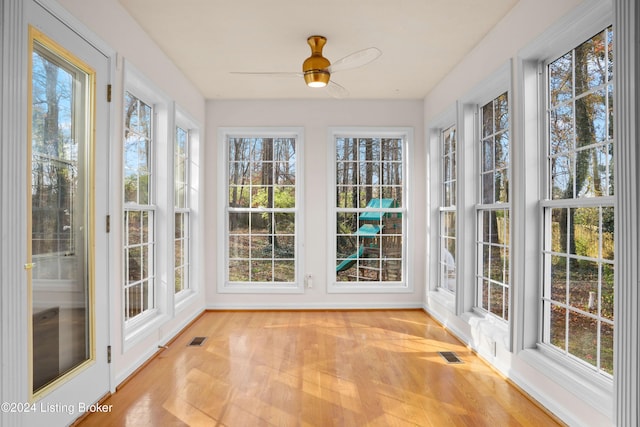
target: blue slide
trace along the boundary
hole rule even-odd
[[[364,247],[365,246],[361,245],[356,253],[354,253],[340,263],[336,268],[336,272],[340,272],[348,269],[352,267],[356,262],[359,257],[361,257],[364,251]]]

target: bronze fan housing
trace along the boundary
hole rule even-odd
[[[322,50],[327,41],[325,37],[315,35],[317,36],[311,36],[306,40],[311,49],[311,56],[306,59],[303,63],[302,68],[306,84],[311,87],[325,87],[329,82],[330,74],[327,68],[331,65],[329,60],[322,56]]]

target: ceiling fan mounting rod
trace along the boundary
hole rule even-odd
[[[305,83],[310,87],[323,87],[327,85],[330,78],[330,74],[327,69],[331,65],[329,60],[322,56],[322,50],[327,41],[325,37],[316,35],[308,37],[307,42],[311,49],[311,56],[306,59],[303,63],[302,70],[304,74]]]

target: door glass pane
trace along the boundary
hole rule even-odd
[[[93,73],[66,52],[58,49],[52,42],[43,38],[42,42],[38,39],[33,41],[31,61],[31,129],[30,238],[31,283],[33,392],[36,392],[75,368],[91,357],[90,332],[90,255],[88,251],[91,236],[89,188],[89,150],[91,142],[91,83]]]

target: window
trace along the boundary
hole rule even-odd
[[[226,255],[224,286],[223,291],[249,289],[254,291],[289,290],[302,290],[302,282],[299,278],[298,254],[300,229],[299,190],[301,172],[297,160],[301,150],[301,137],[299,133],[285,131],[276,133],[245,130],[238,134],[226,134],[224,138],[227,189],[225,197],[226,225],[225,233],[226,239],[225,251]]]
[[[438,288],[455,294],[456,286],[456,202],[457,180],[457,154],[456,149],[457,142],[456,125],[448,128],[441,133],[441,153],[440,224],[439,238],[440,244],[439,267],[439,275]]]
[[[477,217],[477,256],[478,262],[476,276],[477,283],[478,307],[504,320],[509,319],[510,247],[509,238],[510,228],[509,187],[510,177],[510,149],[508,95],[504,93],[480,108],[481,137],[477,149],[480,154],[478,203],[476,207]]]
[[[336,288],[344,287],[355,288],[374,288],[407,287],[405,259],[406,247],[406,205],[406,158],[407,134],[381,132],[372,136],[364,133],[360,135],[335,134],[334,138],[335,180],[335,221],[336,231],[334,244],[336,257],[335,266]]]
[[[153,127],[153,108],[128,91],[125,93],[124,120],[124,132],[123,167],[124,221],[124,320],[129,321],[154,308],[155,257],[154,202],[153,185],[154,177],[152,169]]]
[[[608,376],[613,374],[614,285],[613,281],[614,267],[613,238],[614,234],[613,131],[613,78],[612,29],[608,28],[547,65],[548,122],[547,197],[543,202],[544,224],[544,284],[542,300],[544,321],[542,343]]]
[[[182,127],[176,126],[174,149],[174,213],[175,217],[174,221],[174,290],[176,294],[189,289],[190,245],[190,216],[189,193],[189,149],[190,133]]]

